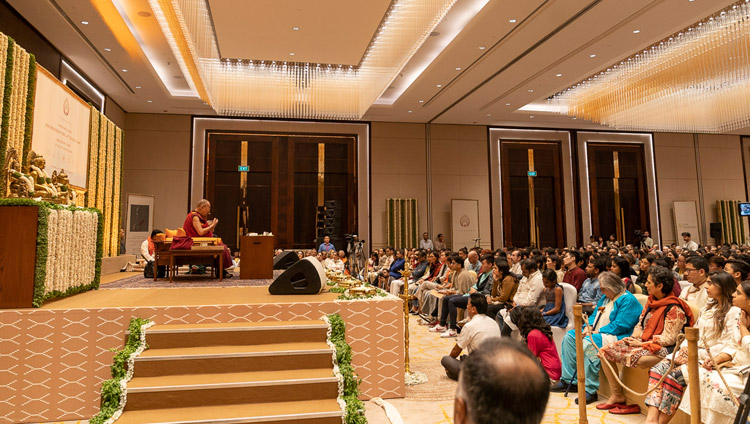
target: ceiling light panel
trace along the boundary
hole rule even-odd
[[[393,3],[361,61],[360,66],[349,66],[309,63],[256,61],[248,60],[224,60],[220,58],[205,0],[148,0],[174,53],[179,59],[183,73],[201,95],[218,113],[231,116],[256,116],[323,119],[359,119],[388,86],[457,0],[401,0]]]
[[[750,5],[743,0],[719,13],[645,49],[553,97],[552,102],[562,108],[565,114],[589,120],[623,130],[638,130],[723,133],[750,125],[750,56],[745,54],[750,36]]]

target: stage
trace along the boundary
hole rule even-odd
[[[0,422],[38,422],[87,419],[96,414],[99,408],[101,383],[109,377],[113,353],[109,350],[122,347],[130,317],[147,318],[158,324],[194,324],[318,320],[326,314],[339,313],[346,323],[346,338],[353,351],[352,365],[362,381],[360,387],[362,399],[403,397],[405,393],[403,337],[404,326],[402,301],[394,296],[349,301],[337,300],[338,294],[326,292],[314,295],[271,296],[267,287],[180,288],[176,283],[175,288],[133,289],[102,289],[51,302],[38,309],[0,310]]]

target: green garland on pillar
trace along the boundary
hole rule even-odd
[[[6,175],[5,166],[5,162],[7,150],[7,144],[9,136],[10,112],[12,88],[12,81],[14,61],[14,51],[15,41],[10,37],[8,37],[7,58],[5,66],[6,67],[4,93],[2,108],[2,122],[0,125],[0,184],[5,188]]]
[[[351,364],[352,356],[352,351],[345,337],[345,324],[340,315],[336,313],[327,316],[331,329],[330,341],[335,346],[337,363],[339,367],[339,371],[343,378],[343,399],[346,404],[346,408],[344,420],[345,424],[367,424],[367,420],[364,414],[364,404],[359,398],[359,386],[361,381],[356,375]]]
[[[28,82],[26,103],[25,124],[22,159],[22,169],[27,171],[28,161],[28,156],[30,151],[33,122],[34,105],[35,99],[36,77],[36,61],[34,55],[30,53]]]

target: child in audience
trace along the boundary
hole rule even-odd
[[[555,270],[547,269],[542,272],[543,282],[545,288],[543,293],[546,299],[546,303],[542,311],[543,319],[551,326],[566,328],[568,323],[568,318],[565,312],[564,297],[563,288],[557,282],[557,275]]]
[[[518,307],[520,310],[517,320],[517,326],[522,337],[525,341],[529,349],[540,362],[549,377],[552,384],[556,383],[561,377],[561,362],[553,340],[553,337],[550,325],[543,319],[541,311],[535,306],[529,306],[525,307]],[[554,270],[547,270],[552,272],[554,275]]]

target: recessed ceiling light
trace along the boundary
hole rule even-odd
[[[533,93],[535,91],[533,89],[529,89],[528,91],[529,93]]]
[[[111,52],[111,48],[104,48],[104,51],[109,52]]]
[[[534,115],[530,115],[529,118],[533,119],[534,117]]]
[[[128,72],[128,70],[126,69],[122,69],[122,72]]]
[[[81,21],[81,24],[86,25],[90,24],[89,23],[88,21]]]
[[[134,87],[137,89],[141,89],[143,87],[139,86]]]
[[[559,73],[555,75],[557,76],[555,77],[560,77],[564,74]]]
[[[640,30],[633,30],[633,33],[636,34],[640,33]]]
[[[459,67],[454,68],[457,70],[455,71],[459,71],[463,68]]]
[[[592,58],[596,57],[596,54],[590,54],[590,58]]]
[[[506,106],[510,106],[512,104],[510,103],[506,103]]]
[[[442,86],[442,84],[437,84],[436,86],[437,88],[441,88]]]
[[[152,100],[147,100],[148,103],[152,103]]]
[[[424,100],[419,100],[419,103],[424,103]]]
[[[518,21],[515,19],[510,19],[509,22],[511,23],[515,23]]]
[[[483,46],[479,46],[480,51],[481,50],[483,50],[487,47]]]
[[[576,117],[572,117],[573,121],[574,120],[578,119]]]
[[[413,111],[412,110],[408,110],[408,113],[412,113]]]
[[[295,31],[299,31],[301,29],[298,27],[293,27],[294,32]]]
[[[289,54],[290,56],[294,56],[296,54],[294,52],[290,52]]]
[[[485,115],[488,116],[488,117],[492,115],[488,113],[488,114]]]

